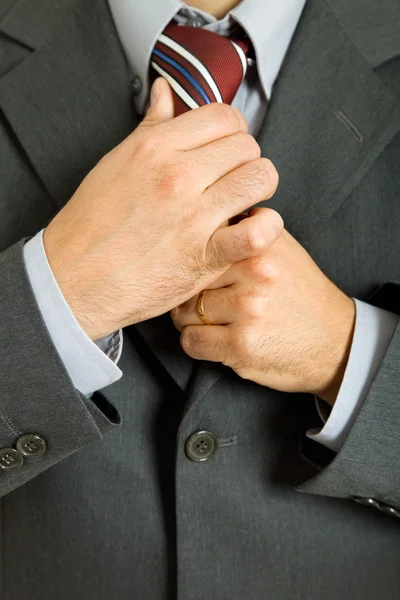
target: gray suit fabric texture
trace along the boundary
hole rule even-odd
[[[130,133],[140,121],[133,108],[129,71],[105,0],[24,0],[2,4],[0,27],[0,447],[11,447],[22,433],[38,433],[46,439],[47,451],[41,458],[26,460],[22,468],[0,473],[1,514],[1,600],[204,600],[371,600],[400,598],[400,520],[354,502],[355,497],[371,498],[400,510],[400,329],[396,331],[376,377],[343,449],[336,456],[305,437],[306,430],[319,424],[312,396],[280,393],[244,380],[222,365],[192,361],[180,348],[179,337],[167,315],[127,328],[121,362],[124,378],[87,399],[74,389],[47,332],[25,273],[22,252],[24,241],[47,225],[99,159]],[[269,111],[258,137],[264,155],[272,159],[280,174],[280,186],[270,205],[282,214],[288,231],[307,249],[324,272],[347,294],[399,313],[400,156],[400,7],[397,0],[308,0],[272,96]],[[184,446],[191,433],[206,428],[225,442],[207,463],[188,461]]]

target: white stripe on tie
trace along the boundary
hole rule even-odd
[[[180,99],[192,109],[197,108],[200,106],[193,99],[175,79],[168,73],[164,70],[155,62],[151,62],[152,67],[161,75],[166,79]]]
[[[234,42],[230,40],[233,46],[237,52],[241,61],[243,70],[243,74],[242,79],[243,80],[247,70],[247,59],[245,54],[242,48]]]
[[[215,96],[217,102],[223,103],[223,100],[221,94],[217,85],[209,71],[206,68],[194,55],[189,52],[182,46],[167,36],[163,34],[161,34],[158,39],[162,43],[173,50],[184,58],[197,69],[207,82]]]

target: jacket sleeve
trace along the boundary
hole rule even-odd
[[[0,468],[0,496],[6,494],[86,445],[102,439],[103,435],[120,424],[120,417],[115,407],[98,391],[89,399],[76,390],[53,344],[43,320],[28,280],[23,257],[24,239],[0,254]],[[35,434],[44,440],[46,448],[42,456],[25,456],[18,441],[24,434]]]
[[[400,517],[400,333],[399,323],[372,385],[353,426],[343,446],[337,455],[331,455],[332,461],[314,477],[297,487],[297,491],[312,494],[351,499],[395,517]],[[370,299],[371,304],[395,313],[400,314],[400,283],[388,283],[380,288]]]

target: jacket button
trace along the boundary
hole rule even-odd
[[[45,441],[42,437],[37,434],[24,434],[17,440],[16,444],[16,448],[21,455],[25,457],[37,458],[43,455],[46,449],[46,445]]]
[[[21,467],[23,463],[23,458],[19,452],[13,448],[2,448],[0,451],[0,469],[5,471],[15,469]]]
[[[218,440],[214,433],[203,430],[202,431],[198,431],[192,434],[187,441],[185,447],[186,454],[189,459],[195,462],[203,462],[209,460],[214,455],[218,448]]]
[[[380,505],[378,501],[372,498],[360,497],[354,497],[355,502],[356,502],[364,506],[369,506],[380,509],[379,508]]]
[[[379,502],[373,498],[359,498],[356,496],[355,495],[354,499],[358,504],[362,504],[364,506],[372,506],[375,508],[379,508]]]
[[[131,80],[132,91],[134,96],[138,96],[142,91],[143,87],[142,80],[137,76],[133,78],[132,82]]]
[[[385,504],[382,504],[380,507],[381,512],[382,512],[390,516],[393,516],[399,518],[400,516],[400,511],[396,509],[395,508]]]

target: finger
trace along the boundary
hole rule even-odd
[[[224,221],[221,225],[221,227],[230,225],[234,225],[238,223],[243,220],[243,219],[248,217],[248,213],[243,212],[239,214],[232,217],[228,220]],[[215,287],[219,287],[221,286],[217,286]]]
[[[277,171],[271,161],[265,158],[261,158],[249,162],[232,171],[211,185],[202,196],[202,200],[205,209],[209,211],[210,217],[217,228],[223,221],[227,220],[261,202],[268,199],[275,193],[279,179]]]
[[[142,129],[149,126],[154,126],[173,119],[174,117],[174,103],[172,90],[167,81],[163,77],[159,77],[154,82],[151,88],[151,103],[146,115],[139,127]]]
[[[229,105],[218,103],[212,103],[189,111],[180,115],[172,120],[160,124],[158,129],[160,134],[160,138],[172,148],[176,150],[191,150],[210,143],[218,139],[233,135],[240,132],[247,132],[248,127],[244,116],[235,108]],[[143,121],[144,126],[150,124]]]
[[[214,325],[226,325],[231,324],[239,320],[240,315],[236,305],[237,296],[236,296],[235,286],[213,289],[208,288],[202,299],[202,304],[204,312],[208,320]],[[197,295],[171,311],[171,317],[178,330],[182,331],[184,327],[191,325],[204,325],[197,310],[197,305],[199,296]]]
[[[218,270],[228,269],[231,264],[262,254],[280,237],[284,226],[281,216],[274,210],[260,207],[254,215],[243,220],[236,225],[221,227],[213,234],[206,248],[207,258],[207,263],[211,269]]]
[[[196,325],[183,328],[181,335],[181,345],[186,354],[195,359],[224,363],[228,361],[231,344],[231,331],[229,327],[223,326],[209,326]]]
[[[196,181],[200,182],[202,187],[201,190],[203,192],[218,180],[246,163],[260,158],[261,150],[254,137],[247,133],[241,132],[216,140],[206,145],[196,149],[187,154],[189,166],[193,164],[192,168],[196,175]]]

